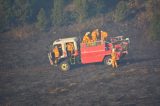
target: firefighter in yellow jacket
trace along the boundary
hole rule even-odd
[[[112,51],[111,56],[112,62],[112,66],[113,68],[117,68],[118,67],[116,59],[117,59],[117,54],[116,56],[115,48],[113,48]]]
[[[90,40],[89,36],[90,32],[87,32],[84,36],[82,42],[82,43],[86,43],[86,44],[90,43],[91,40]]]
[[[60,54],[59,53],[58,47],[56,45],[53,50],[54,56],[55,56],[55,60],[54,63],[57,64],[58,63],[58,59]]]
[[[97,38],[99,35],[98,29],[95,29],[94,32],[93,30],[91,34],[93,42],[97,41]]]
[[[70,56],[71,55],[72,55],[74,50],[74,46],[73,43],[68,43],[67,46],[67,50]]]
[[[101,39],[102,41],[106,41],[108,36],[108,33],[104,31],[101,31]]]

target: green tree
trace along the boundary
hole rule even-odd
[[[100,14],[98,13],[104,13],[106,10],[106,6],[105,8],[106,4],[105,2],[107,1],[101,0],[95,0],[95,4],[96,8],[95,6],[96,10],[96,13]]]
[[[47,28],[47,24],[48,24],[45,12],[43,8],[41,8],[37,16],[37,18],[36,27],[41,30],[45,30]]]
[[[14,2],[11,0],[0,0],[0,31],[4,31],[11,22],[13,18],[12,3]]]
[[[150,25],[149,29],[150,33],[152,39],[156,40],[160,40],[160,11],[159,13],[160,7],[160,0],[153,0],[155,1],[148,0],[147,3],[147,14],[150,21]]]
[[[19,23],[17,24],[24,24],[26,21],[27,23],[27,21],[30,17],[31,16],[31,12],[30,1],[28,0],[15,0],[14,3],[13,8],[11,8],[15,11],[13,11],[14,15],[15,16],[17,20],[15,20]]]
[[[52,13],[51,17],[52,25],[56,26],[56,25],[60,26],[58,25],[62,25],[63,21],[63,14],[64,4],[64,0],[54,0],[53,4],[55,4],[53,6]]]
[[[151,38],[155,40],[160,40],[160,15],[154,15],[151,21],[150,31],[151,29],[150,33],[151,31]]]
[[[74,2],[76,6],[76,11],[78,15],[78,21],[81,22],[86,18],[88,17],[88,0],[75,0],[75,2]]]
[[[115,12],[114,17],[116,22],[117,21],[122,21],[125,17],[127,10],[128,12],[127,2],[125,1],[120,1],[117,6]]]

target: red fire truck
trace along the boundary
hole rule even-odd
[[[107,38],[110,40],[104,41],[98,40],[98,41],[88,44],[84,43],[80,43],[80,42],[77,37],[75,37],[59,39],[53,42],[53,45],[51,46],[50,51],[48,54],[49,62],[50,60],[51,65],[59,67],[61,71],[66,71],[70,70],[71,67],[76,64],[84,64],[93,63],[104,62],[104,64],[109,65],[111,65],[111,52],[113,47],[116,48],[117,60],[119,60],[127,54],[128,54],[129,38],[123,38],[123,36],[119,36],[115,37]],[[58,59],[58,64],[54,65],[54,56],[53,49],[56,45],[59,49],[60,55]],[[66,48],[67,43],[73,43],[74,47],[74,53],[73,55],[69,55]]]

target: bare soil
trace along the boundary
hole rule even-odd
[[[59,32],[52,34],[47,34],[43,33],[40,35],[35,35],[23,40],[19,40],[13,39],[9,36],[1,35],[0,38],[0,99],[0,105],[9,106],[136,106],[160,106],[160,51],[159,46],[160,42],[149,42],[141,35],[144,33],[134,27],[128,27],[127,25],[115,24],[109,24],[102,27],[111,33],[109,35],[122,35],[129,36],[131,41],[129,53],[120,63],[118,69],[113,69],[100,63],[96,64],[81,65],[73,67],[71,71],[65,72],[60,72],[58,69],[50,67],[47,55],[47,47],[50,43],[52,41],[59,37]],[[65,33],[72,36],[72,33]]]

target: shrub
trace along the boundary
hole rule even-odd
[[[160,0],[153,0],[155,1],[148,0],[147,3],[147,9],[146,7],[148,17],[150,22],[149,30],[150,32],[149,31],[150,37],[154,40],[160,40],[160,12],[159,14],[160,6]]]
[[[151,37],[153,40],[160,40],[160,15],[156,15],[152,17],[154,18],[151,19],[150,31]]]
[[[37,16],[37,18],[36,27],[41,30],[45,30],[47,26],[47,22],[48,24],[45,12],[43,8],[41,8]]]
[[[120,21],[121,21],[125,19],[126,12],[128,11],[127,2],[123,1],[120,1],[118,4],[114,14],[114,21],[117,21],[115,22]]]

